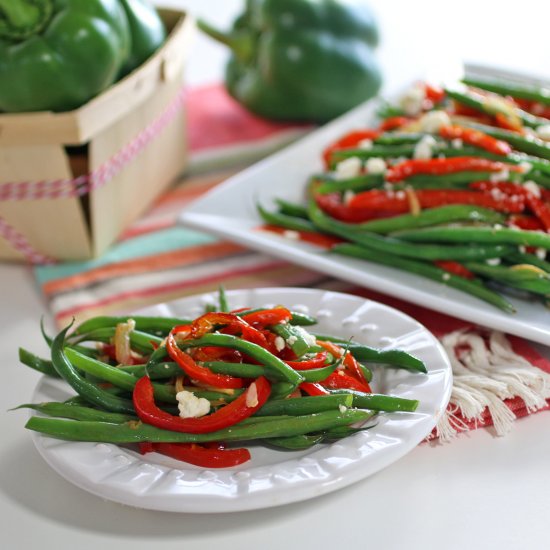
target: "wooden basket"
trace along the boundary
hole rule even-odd
[[[160,9],[160,14],[169,32],[167,39],[161,48],[138,69],[80,108],[64,113],[41,112],[0,115],[0,259],[39,261],[43,259],[80,260],[98,256],[147,208],[156,196],[182,173],[186,162],[186,146],[182,88],[184,64],[193,28],[193,21],[181,11]]]

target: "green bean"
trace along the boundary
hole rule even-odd
[[[330,252],[337,253],[385,265],[413,273],[436,281],[470,294],[495,306],[507,312],[514,312],[515,308],[506,300],[498,294],[485,287],[480,281],[474,280],[469,280],[452,274],[431,264],[423,262],[377,252],[373,250],[367,250],[357,245],[344,243],[333,246]]]
[[[374,139],[373,142],[380,145],[385,145],[390,146],[394,145],[411,144],[415,144],[421,140],[426,134],[419,132],[409,132],[394,131],[390,132],[385,132]]]
[[[387,158],[412,157],[415,149],[415,145],[406,143],[407,144],[393,145],[374,145],[368,149],[346,149],[336,150],[331,153],[331,164],[333,165],[345,159],[352,157],[357,157],[363,160],[376,157],[377,158]]]
[[[344,224],[324,214],[314,201],[310,201],[309,211],[311,220],[318,228],[370,249],[388,254],[417,259],[436,260],[468,260],[498,258],[510,252],[509,248],[498,245],[488,246],[478,246],[474,247],[470,245],[458,246],[444,246],[429,244],[421,246],[412,246],[408,243],[397,238],[381,236],[375,233],[367,232],[361,227],[357,228],[350,224]]]
[[[323,341],[334,342],[341,346],[346,345],[354,358],[361,362],[375,363],[425,373],[427,372],[424,362],[413,355],[401,350],[382,350],[354,342],[349,342],[338,337],[316,334],[317,339]]]
[[[164,379],[169,378],[183,374],[181,367],[177,363],[169,361],[171,362],[160,362],[149,365],[117,365],[117,369],[124,372],[129,373],[139,378],[145,375],[149,376],[152,379]]]
[[[463,185],[465,186],[473,182],[490,180],[492,173],[490,172],[478,171],[463,171],[459,172],[439,175],[431,174],[419,174],[408,177],[403,181],[405,182],[413,187],[417,187],[419,185],[432,185],[438,187],[456,185]],[[509,181],[515,181],[515,179],[521,179],[521,175],[512,171],[509,176]]]
[[[491,126],[473,122],[465,121],[462,125],[477,129],[493,137],[507,142],[518,150],[541,158],[546,160],[550,160],[550,145],[543,140],[532,136],[527,137],[512,131],[498,128]]]
[[[550,105],[550,89],[541,86],[522,83],[521,84],[501,79],[483,79],[467,76],[461,79],[464,84],[499,94],[505,96],[511,96],[517,98],[529,100],[546,105]]]
[[[493,266],[486,264],[469,262],[464,265],[472,272],[518,289],[524,290],[545,296],[550,296],[550,274],[537,269],[522,268],[516,269],[505,266]]]
[[[451,223],[459,221],[480,222],[488,223],[492,224],[497,223],[503,223],[505,219],[504,215],[491,209],[484,208],[470,205],[447,205],[435,208],[423,209],[419,214],[405,214],[383,219],[378,219],[357,224],[357,227],[374,233],[389,233],[406,229],[425,227],[447,223]]]
[[[135,323],[135,329],[139,331],[152,333],[156,335],[167,335],[172,328],[177,325],[185,325],[190,323],[190,320],[173,317],[147,316],[142,316],[129,315],[125,316],[97,316],[89,319],[78,325],[73,333],[83,335],[99,329],[116,327],[118,324],[128,322],[131,318]]]
[[[344,394],[352,397],[353,401],[352,406],[357,408],[377,411],[392,412],[415,412],[419,404],[418,400],[409,399],[383,394],[366,394],[352,390],[342,389],[329,390],[332,395],[340,395]]]
[[[248,363],[235,363],[219,361],[208,361],[203,363],[203,366],[209,368],[212,372],[246,378],[256,378],[260,376],[265,376],[270,379],[280,380],[284,378],[276,371],[271,371],[263,365],[252,364]]]
[[[72,349],[68,346],[65,350],[66,357],[77,369],[97,377],[102,380],[109,382],[119,387],[128,391],[132,391],[138,379],[136,376],[115,367],[94,359],[87,357]],[[175,398],[175,392],[172,386],[168,386],[163,384],[153,384],[154,388],[154,394],[156,398],[165,402],[173,403]]]
[[[297,416],[316,413],[323,411],[338,409],[341,407],[351,407],[353,403],[353,396],[345,394],[336,395],[310,396],[305,396],[297,398],[270,400],[263,405],[253,416],[275,416],[284,415]]]
[[[503,227],[470,227],[455,226],[447,227],[427,228],[403,231],[398,233],[400,239],[413,242],[466,242],[475,243],[510,244],[529,246],[533,246],[539,248],[550,249],[550,234],[534,231],[520,230]]]
[[[311,222],[300,217],[295,217],[275,212],[271,212],[262,207],[259,203],[256,206],[257,210],[264,222],[294,231],[304,231],[309,232],[316,231],[315,227]]]
[[[305,450],[310,448],[317,444],[322,443],[325,436],[321,433],[316,435],[299,435],[287,437],[276,437],[265,440],[266,444],[272,447],[293,451]]]
[[[266,422],[261,422],[261,418],[256,419],[256,422],[244,425],[238,424],[218,431],[205,434],[193,434],[164,430],[140,422],[119,424],[102,422],[69,420],[32,416],[27,422],[25,428],[64,440],[115,443],[135,443],[144,441],[157,442],[168,442],[197,443],[215,441],[242,441],[278,437],[286,437],[320,431],[364,421],[370,417],[372,413],[359,409],[349,409],[345,411],[326,411],[309,415],[290,417],[283,417],[279,420],[271,419]]]
[[[153,352],[155,350],[155,346],[160,346],[163,342],[163,338],[156,336],[152,334],[136,330],[133,330],[128,334],[132,348],[142,353],[148,354]],[[116,327],[105,327],[94,329],[93,331],[77,335],[71,340],[71,344],[80,343],[86,341],[95,341],[107,343],[111,342],[115,335]]]
[[[39,372],[48,376],[55,377],[59,378],[59,375],[55,369],[51,361],[41,358],[29,351],[23,348],[19,348],[19,359],[22,363]]]
[[[307,218],[307,212],[306,208],[302,205],[290,202],[284,199],[279,198],[275,198],[274,200],[278,207],[278,211],[282,214],[285,214],[290,216],[297,217]]]
[[[308,369],[302,370],[298,368],[296,369],[303,377],[305,382],[319,382],[326,379],[330,374],[335,371],[339,364],[338,360],[337,362],[328,365],[323,367],[318,368]]]
[[[496,108],[494,104],[477,98],[472,94],[467,92],[465,93],[449,89],[444,89],[447,96],[465,105],[487,114],[492,115],[496,114],[500,111]],[[538,117],[518,108],[514,108],[514,112],[521,120],[524,125],[532,128],[536,128],[549,122],[543,117]]]
[[[271,326],[271,330],[285,341],[298,357],[300,357],[309,351],[311,346],[314,344],[310,335],[300,326],[296,326],[286,323],[284,324],[279,324]]]
[[[75,420],[90,421],[96,421],[118,423],[122,423],[138,419],[136,415],[125,414],[105,411],[75,404],[64,402],[65,403],[53,402],[45,402],[36,404],[22,404],[15,409],[28,408],[49,416],[66,418]]]
[[[383,185],[385,179],[383,174],[363,174],[352,178],[340,179],[342,180],[336,179],[332,176],[317,176],[317,179],[322,182],[315,187],[315,192],[319,194],[324,194],[336,192],[340,192],[349,190],[356,191],[361,191],[379,187]],[[306,210],[306,216],[307,214],[307,207]]]
[[[276,356],[260,346],[255,344],[230,335],[220,334],[207,334],[198,339],[192,340],[186,340],[178,345],[184,349],[192,347],[215,346],[226,347],[238,350],[264,365],[278,372],[287,381],[294,385],[296,385],[303,381],[302,376]]]
[[[52,343],[51,352],[52,362],[57,372],[79,395],[90,403],[110,411],[115,412],[134,414],[133,401],[110,394],[84,378],[73,365],[65,353],[64,347],[66,334],[70,327],[70,324],[56,336]]]
[[[218,290],[219,310],[221,312],[227,312],[230,310],[227,299],[224,286],[220,286]]]

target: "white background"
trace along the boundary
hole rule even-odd
[[[547,412],[518,421],[511,435],[496,439],[489,430],[478,430],[447,445],[420,447],[379,474],[333,494],[281,508],[215,516],[169,514],[134,509],[103,501],[69,484],[46,465],[37,454],[23,426],[27,413],[20,411],[7,413],[7,409],[29,400],[39,376],[17,363],[17,347],[21,345],[38,352],[45,351],[38,334],[38,318],[49,315],[28,267],[0,263],[0,367],[3,373],[0,394],[0,541],[1,548],[45,548],[89,550],[99,548],[128,550],[221,548],[225,550],[350,547],[383,549],[473,549],[548,548],[550,416]],[[548,32],[550,5],[532,0],[515,3],[465,0],[458,2],[372,0],[381,24],[383,43],[380,52],[389,91],[428,71],[438,74],[462,59],[496,64],[549,76]],[[217,81],[221,78],[226,51],[197,33],[188,66],[187,81],[192,84]],[[241,2],[232,0],[170,1],[221,26],[227,25],[240,8]]]

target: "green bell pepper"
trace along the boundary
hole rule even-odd
[[[381,86],[381,72],[373,53],[379,41],[378,28],[372,12],[365,2],[355,0],[247,0],[245,12],[236,19],[229,33],[220,32],[202,20],[197,21],[199,28],[213,38],[229,46],[232,51],[226,70],[226,86],[229,93],[252,112],[267,118],[286,120],[328,121],[375,95]]]
[[[155,11],[140,0],[0,0],[0,111],[11,112],[37,111],[41,110],[64,111],[79,107],[108,87],[120,77],[145,60],[164,39],[164,29]]]

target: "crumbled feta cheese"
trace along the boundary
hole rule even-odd
[[[366,167],[367,173],[374,174],[383,174],[386,170],[386,163],[384,159],[377,157],[370,157],[366,162]]]
[[[510,175],[508,170],[507,169],[503,169],[503,170],[496,172],[492,173],[489,178],[492,183],[496,183],[509,180],[509,175]]]
[[[315,346],[317,342],[315,336],[311,334],[301,327],[300,326],[296,326],[295,325],[294,330],[299,333],[301,338],[306,342],[308,346]],[[286,341],[290,344],[290,340],[295,337],[291,337]]]
[[[407,116],[416,116],[422,112],[423,107],[426,96],[425,89],[422,85],[417,85],[412,87],[404,94],[400,100],[400,105]]]
[[[286,341],[289,346],[291,346],[299,339],[296,336],[292,335]]]
[[[436,141],[432,135],[424,135],[418,142],[415,146],[413,153],[413,159],[425,159],[427,160],[432,158],[434,149],[437,145]]]
[[[442,278],[444,281],[448,281],[451,277],[452,276],[448,273],[444,273],[442,276]]]
[[[501,259],[499,258],[491,258],[486,260],[486,263],[491,266],[496,266],[500,265],[501,261]]]
[[[524,188],[530,193],[535,196],[539,198],[541,197],[541,191],[539,187],[534,181],[528,180],[523,185]]]
[[[278,336],[277,336],[274,341],[275,349],[276,347],[277,351],[282,351],[285,347],[285,341],[282,337]]]
[[[246,394],[246,398],[245,403],[247,407],[256,407],[258,404],[258,396],[256,384],[254,381],[249,387]]]
[[[547,250],[544,248],[537,248],[535,251],[535,253],[538,259],[543,260],[545,260],[547,255]]]
[[[345,413],[347,411],[347,407],[344,405],[340,404],[339,406],[339,410],[341,413]]]
[[[355,195],[355,192],[349,189],[344,192],[343,199],[344,204],[348,204],[352,199]]]
[[[524,174],[529,172],[531,171],[533,167],[531,163],[525,161],[521,161],[518,166]]]
[[[459,149],[463,147],[463,140],[459,138],[458,138],[451,140],[451,146],[456,149]]]
[[[206,415],[210,410],[210,402],[206,399],[197,397],[191,392],[184,390],[176,393],[176,398],[178,402],[179,416],[183,418],[197,418]]]
[[[536,128],[536,135],[541,139],[546,141],[550,141],[550,124],[545,124]]]
[[[360,174],[362,167],[362,161],[357,157],[350,157],[343,160],[336,165],[335,174],[336,179],[341,180],[352,178]]]
[[[368,150],[372,149],[373,145],[373,141],[370,139],[363,139],[358,143],[358,147],[361,149]]]
[[[288,230],[288,229],[283,232],[283,236],[286,238],[293,240],[298,240],[300,239],[300,235],[299,232],[292,230]]]
[[[442,127],[451,125],[451,121],[448,114],[441,110],[433,110],[435,111],[430,111],[425,114],[420,118],[419,123],[420,130],[425,132],[434,134],[439,132]]]
[[[525,246],[523,245],[519,245],[518,247],[518,251],[523,254],[526,253],[526,249],[527,250]]]

